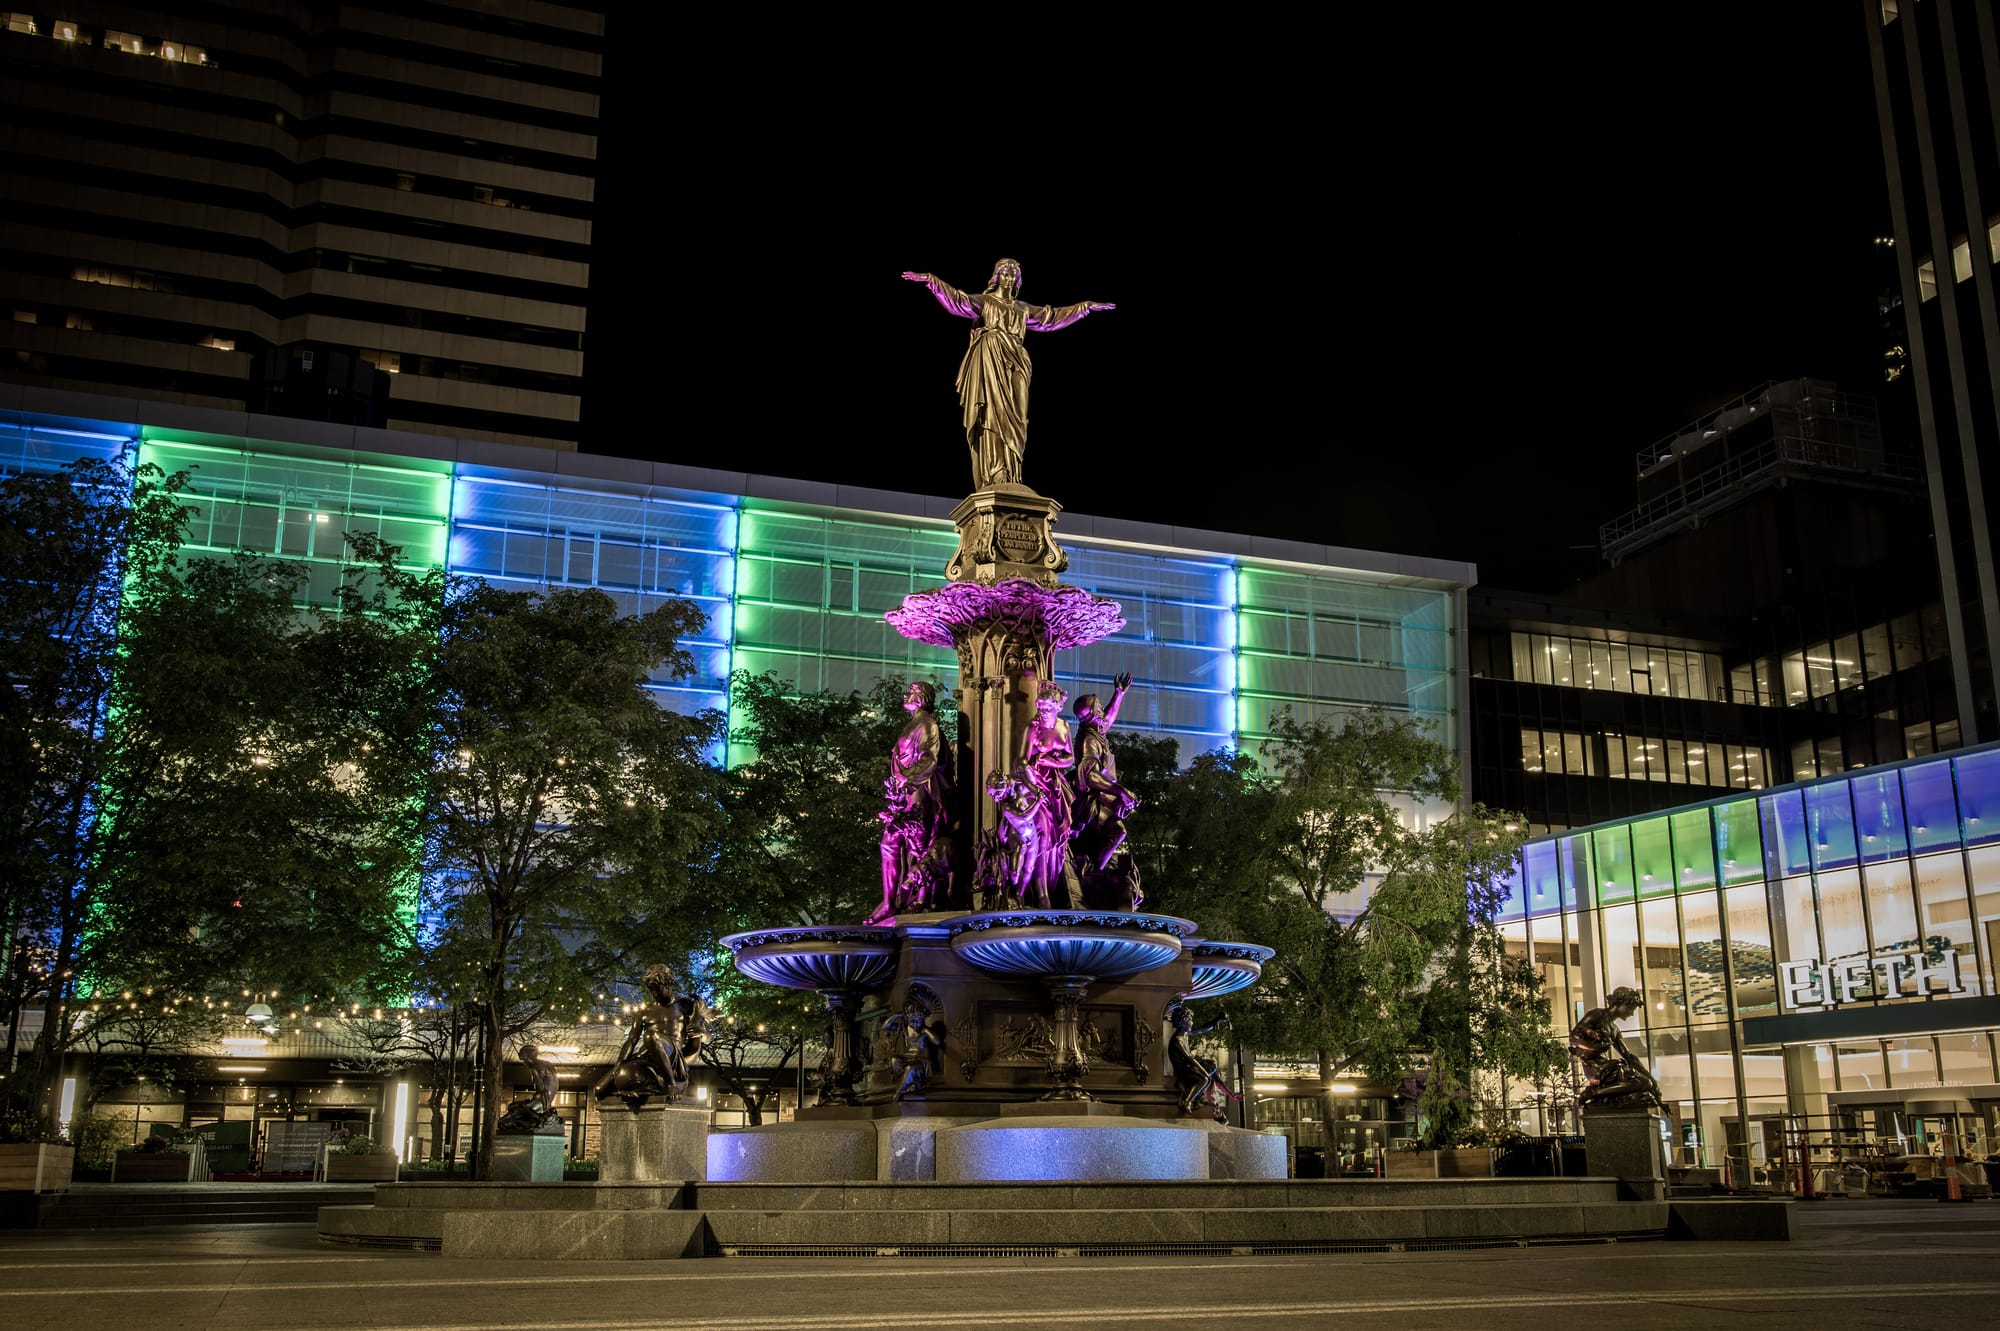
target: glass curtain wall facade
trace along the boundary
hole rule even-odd
[[[1736,1168],[1738,1186],[1782,1182],[1786,1119],[1851,1121],[1870,1110],[1894,1119],[1937,1101],[1963,1102],[1965,1145],[1977,1155],[1996,1149],[2000,1085],[1994,1062],[2000,1003],[1994,959],[2000,944],[2000,744],[1605,824],[1528,842],[1500,926],[1509,951],[1532,958],[1543,980],[1557,1034],[1621,985],[1641,991],[1644,1006],[1621,1027],[1661,1084],[1683,1164]],[[1539,1096],[1518,1087],[1513,1100],[1531,1110]]]
[[[901,638],[881,617],[911,592],[940,584],[956,540],[948,520],[916,514],[864,511],[588,476],[588,460],[568,459],[541,469],[468,461],[452,441],[423,441],[408,454],[372,453],[100,421],[52,420],[22,413],[0,423],[0,471],[55,470],[77,456],[109,457],[135,445],[139,462],[192,472],[190,552],[246,551],[306,562],[309,597],[329,601],[345,557],[341,533],[366,529],[401,547],[409,562],[525,589],[557,586],[602,588],[631,613],[683,596],[707,612],[707,626],[692,642],[694,676],[652,683],[660,704],[684,711],[727,707],[731,670],[772,671],[804,691],[865,689],[882,676],[955,678],[955,654]],[[1117,635],[1057,658],[1056,675],[1073,696],[1131,672],[1135,687],[1120,726],[1179,741],[1183,761],[1215,747],[1260,745],[1283,708],[1308,721],[1370,706],[1422,717],[1455,749],[1460,739],[1456,629],[1466,583],[1067,536],[1070,582],[1120,602],[1128,622]],[[740,762],[749,755],[739,747],[717,758]]]

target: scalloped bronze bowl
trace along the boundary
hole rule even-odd
[[[983,913],[955,917],[942,923],[950,932],[953,951],[971,965],[992,974],[1042,979],[1074,977],[1097,981],[1124,978],[1163,966],[1182,953],[1182,940],[1197,929],[1195,922],[1168,916],[1112,912],[1027,910]]]
[[[885,984],[893,975],[899,946],[893,928],[884,926],[803,926],[746,931],[724,937],[720,943],[731,949],[737,969],[749,977],[776,986],[821,992],[864,993]]]
[[[1275,950],[1261,945],[1191,939],[1184,945],[1191,962],[1193,978],[1191,987],[1180,995],[1186,1000],[1215,998],[1242,990],[1257,982],[1263,965],[1275,956]]]

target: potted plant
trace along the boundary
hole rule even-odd
[[[70,1143],[41,1136],[34,1114],[10,1105],[5,1116],[0,1118],[0,1191],[63,1192],[69,1190],[76,1151]]]
[[[113,1182],[185,1182],[189,1180],[192,1155],[186,1147],[177,1145],[166,1137],[155,1135],[147,1138],[136,1147],[116,1152],[112,1175]]]
[[[329,1142],[326,1158],[325,1181],[330,1182],[396,1182],[398,1161],[393,1147],[376,1141],[367,1135],[339,1130]]]

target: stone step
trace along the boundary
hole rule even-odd
[[[198,1224],[313,1224],[321,1207],[337,1203],[365,1203],[372,1198],[368,1190],[351,1188],[335,1190],[272,1188],[219,1191],[189,1187],[170,1190],[150,1190],[111,1185],[102,1190],[77,1191],[40,1198],[34,1223],[42,1229],[85,1229]]]

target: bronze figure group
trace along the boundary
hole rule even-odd
[[[698,997],[678,993],[675,973],[665,964],[654,964],[643,974],[642,983],[652,1000],[639,1007],[610,1070],[592,1087],[598,1101],[618,1097],[634,1110],[655,1099],[671,1105],[684,1098],[689,1084],[688,1065],[707,1042],[708,1010]]]

